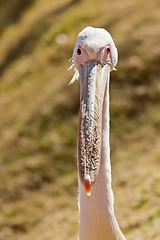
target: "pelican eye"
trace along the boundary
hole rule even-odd
[[[77,54],[80,55],[81,55],[81,49],[79,47],[77,50]]]
[[[110,52],[110,48],[107,48],[107,54],[111,53]]]

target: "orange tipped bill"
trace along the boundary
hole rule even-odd
[[[80,65],[79,70],[81,82],[81,95],[79,119],[79,124],[78,147],[78,166],[80,179],[85,188],[87,195],[91,195],[91,187],[96,180],[98,176],[100,163],[101,153],[101,143],[102,121],[102,110],[105,92],[109,71],[110,73],[110,66],[108,65],[102,66],[98,61],[94,60],[86,62],[84,66]]]

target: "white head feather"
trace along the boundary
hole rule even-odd
[[[100,61],[103,66],[107,63],[111,65],[111,70],[116,70],[115,67],[117,63],[118,59],[118,53],[112,38],[109,32],[101,28],[87,27],[81,31],[78,36],[77,39],[74,49],[72,58],[73,64],[71,67],[75,66],[75,73],[72,79],[69,84],[72,84],[79,76],[78,70],[78,65],[82,64],[83,65],[88,60],[96,60]],[[80,49],[82,53],[80,57],[77,53],[77,49]],[[108,55],[107,52],[108,47],[110,49],[110,53]]]

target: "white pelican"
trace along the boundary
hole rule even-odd
[[[79,123],[78,146],[78,173],[80,224],[79,240],[126,240],[120,229],[115,217],[113,205],[114,201],[111,185],[110,145],[109,138],[109,87],[110,71],[114,69],[117,63],[118,55],[116,47],[110,34],[104,29],[89,27],[87,27],[79,33],[73,53],[73,66],[75,66],[75,73],[70,83],[73,83],[80,75],[80,102]]]

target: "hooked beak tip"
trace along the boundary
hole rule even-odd
[[[87,196],[91,196],[91,180],[89,179],[85,179],[84,184]]]

